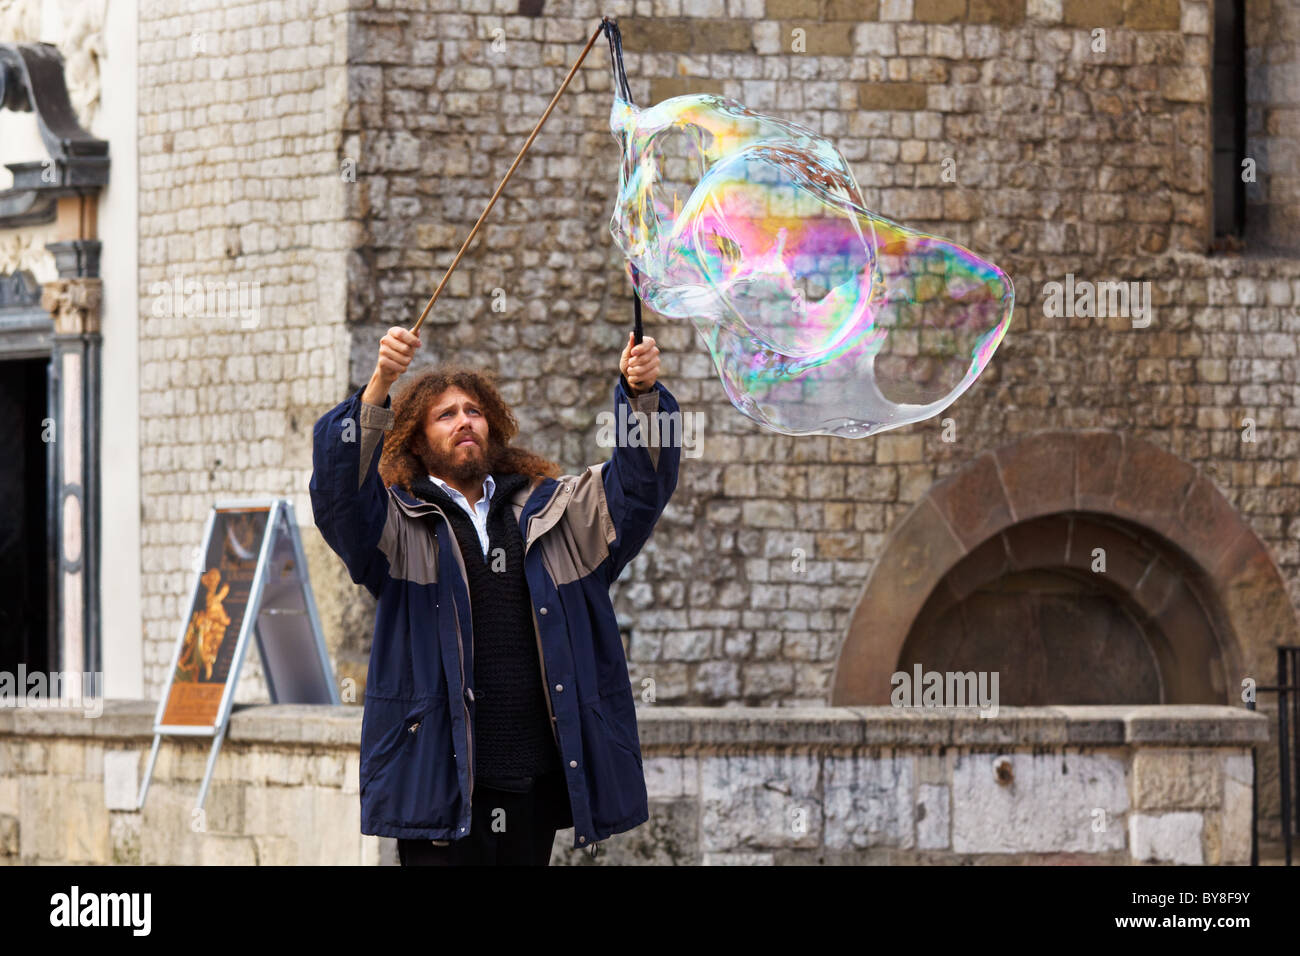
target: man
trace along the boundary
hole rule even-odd
[[[379,599],[364,701],[360,764],[361,833],[396,837],[402,864],[548,864],[557,829],[574,826],[574,848],[586,848],[648,820],[648,805],[631,684],[609,588],[641,549],[675,489],[681,448],[669,429],[649,430],[636,414],[670,413],[669,422],[680,420],[678,404],[658,380],[658,349],[651,337],[622,351],[614,421],[626,421],[609,460],[567,476],[554,463],[511,444],[519,426],[488,375],[456,366],[434,369],[411,381],[394,404],[387,395],[421,344],[418,336],[396,326],[381,339],[376,367],[367,386],[322,416],[315,426],[310,493],[316,525],[357,581]]]

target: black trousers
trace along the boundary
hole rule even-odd
[[[400,865],[475,866],[507,865],[514,866],[548,866],[556,834],[561,825],[568,826],[569,799],[562,771],[555,770],[522,785],[528,789],[503,790],[476,781],[473,795],[471,833],[442,847],[426,839],[397,839]]]

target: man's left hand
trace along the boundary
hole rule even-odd
[[[643,337],[641,344],[634,344],[634,334],[629,331],[629,338],[620,358],[620,371],[637,394],[642,394],[652,389],[656,383],[659,372],[659,350],[652,337]]]

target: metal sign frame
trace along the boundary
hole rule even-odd
[[[327,693],[329,705],[340,704],[292,504],[284,498],[224,499],[213,504],[205,524],[201,547],[204,557],[209,552],[217,514],[222,511],[267,510],[267,520],[258,549],[258,556],[232,658],[218,707],[216,721],[213,725],[167,724],[163,722],[190,621],[190,611],[203,591],[203,568],[195,569],[194,582],[171,658],[167,679],[155,716],[152,748],[138,798],[137,810],[144,806],[163,735],[213,737],[195,809],[203,808],[220,747],[228,727],[236,689],[251,636],[256,636],[272,703],[319,703],[319,701],[281,700],[262,634],[262,615],[305,614],[316,649],[321,677],[318,696]],[[262,606],[272,559],[285,545],[287,536],[297,586],[290,592],[301,597],[303,609]]]

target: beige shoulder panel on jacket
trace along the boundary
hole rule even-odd
[[[565,475],[556,479],[557,487],[548,503],[529,520],[524,546],[540,540],[544,565],[556,586],[576,580],[592,572],[609,555],[609,546],[617,536],[605,495],[602,470],[606,462],[590,466],[578,475]],[[521,517],[524,505],[536,484],[519,490],[513,501],[516,520]]]
[[[409,517],[401,508],[394,496],[390,493],[386,495],[387,513],[385,525],[378,545],[389,561],[390,575],[394,578],[417,584],[431,584],[437,581],[438,564],[436,539],[426,522]]]

